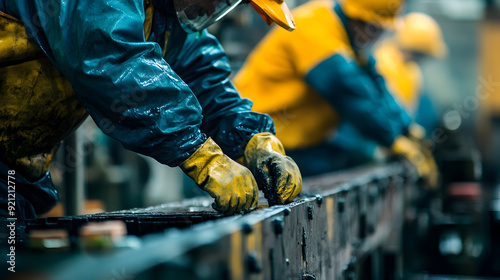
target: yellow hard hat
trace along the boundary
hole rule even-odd
[[[397,16],[401,11],[405,0],[338,0],[343,12],[350,18],[360,20],[369,23],[375,24],[387,29],[394,29],[396,24],[395,20]]]
[[[273,22],[286,29],[290,31],[294,30],[296,27],[291,13],[286,4],[283,0],[251,0],[250,3],[252,6],[270,26]]]
[[[401,49],[405,50],[418,52],[438,58],[443,58],[447,53],[447,47],[443,39],[442,32],[438,24],[434,19],[427,15],[422,13],[409,13],[404,18],[402,27],[396,32],[396,41]]]

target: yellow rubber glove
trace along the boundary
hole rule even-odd
[[[279,140],[272,133],[258,133],[253,136],[248,143],[245,149],[244,156],[244,163],[254,175],[259,187],[264,193],[270,205],[290,203],[302,191],[302,178],[298,167],[294,161],[289,157],[285,155],[283,146]]]
[[[224,154],[220,148],[210,137],[199,149],[180,165],[180,168],[203,190],[210,194],[216,200],[212,206],[217,211],[224,214],[231,214],[250,211],[257,207],[258,199],[258,188],[255,180],[251,172],[246,168],[237,163]]]
[[[399,136],[395,141],[392,147],[392,152],[395,154],[400,155],[406,158],[416,169],[419,175],[420,176],[425,179],[430,186],[433,187],[437,185],[438,177],[438,172],[436,164],[431,151],[422,141],[418,141],[414,139],[403,136]]]

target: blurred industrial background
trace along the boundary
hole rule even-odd
[[[373,168],[342,172],[309,181],[301,197],[304,201],[289,208],[274,208],[253,220],[234,220],[234,227],[224,221],[217,225],[220,231],[207,225],[206,229],[229,239],[191,245],[179,232],[167,232],[167,237],[188,249],[165,257],[165,269],[137,265],[125,274],[120,274],[120,267],[103,260],[102,266],[117,267],[114,274],[92,279],[136,279],[161,279],[192,279],[349,279],[500,279],[500,0],[412,0],[407,2],[404,12],[423,12],[435,18],[440,23],[449,54],[444,60],[427,59],[421,63],[425,89],[439,119],[439,126],[429,134],[429,144],[433,149],[442,177],[439,190],[425,190],[407,169],[391,168],[389,163],[382,163]],[[118,142],[108,137],[89,119],[63,144],[50,170],[62,202],[46,215],[47,219],[29,224],[33,229],[54,228],[64,223],[49,218],[54,217],[101,213],[135,208],[139,216],[162,212],[175,214],[209,208],[210,199],[186,200],[201,196],[208,197],[178,168],[171,168],[127,150]],[[228,56],[234,73],[238,71],[251,51],[273,26],[268,26],[248,5],[242,4],[208,29],[220,40]],[[218,267],[213,263],[233,265],[234,257],[223,246],[243,241],[248,242],[262,242],[264,251],[271,247],[269,253],[254,256],[249,248],[242,274]],[[320,249],[330,233],[320,227],[323,216],[327,221],[330,209],[335,209],[335,219],[348,229],[355,223],[353,236],[344,238],[335,228],[332,239],[341,244],[338,255],[328,255]],[[401,221],[396,227],[403,237],[397,249],[384,251],[372,233],[380,232],[386,218]],[[222,218],[211,212],[201,219],[180,215],[176,226],[169,225],[164,228],[188,228],[192,225]],[[340,278],[315,277],[323,272],[326,276],[329,268],[316,266],[315,254],[320,258],[338,258],[333,269]],[[86,221],[97,221],[112,218],[126,222],[130,233],[131,211],[105,216],[87,216]],[[161,257],[151,248],[174,248],[155,240],[138,250],[134,255],[152,253],[147,259],[152,262],[153,256]],[[370,205],[371,186],[376,186],[377,192],[383,193],[383,200]],[[269,238],[281,235],[280,239],[291,238],[297,248],[292,249]],[[324,230],[324,235],[318,236],[304,230],[304,224]],[[245,235],[261,227],[265,229],[257,241]],[[402,215],[387,214],[395,209],[398,199],[404,202],[400,210]],[[291,9],[306,2],[302,0],[286,0]],[[152,232],[160,232],[150,220],[144,220],[142,226],[150,226]],[[204,245],[221,253],[216,258],[208,254]],[[286,270],[290,261],[294,264],[300,263],[300,269]],[[343,211],[350,211],[351,219],[339,217]],[[96,264],[87,260],[81,260],[80,266]],[[364,173],[367,179],[361,184],[354,179],[361,178]],[[186,232],[186,237],[195,238],[197,232]],[[66,269],[57,276],[61,279],[68,275]],[[280,250],[284,253],[280,256],[268,259]],[[124,260],[126,254],[116,257],[116,262]],[[395,178],[403,178],[400,185],[393,182]],[[80,222],[65,220],[73,227]],[[378,214],[370,223],[371,211]],[[276,272],[264,267],[276,265]],[[242,234],[234,236],[235,226]],[[347,210],[357,204],[359,210]],[[293,261],[295,253],[303,257]],[[383,203],[392,201],[391,208]],[[289,237],[281,232],[291,232]],[[314,249],[305,249],[309,244]],[[142,235],[150,232],[145,229]]]

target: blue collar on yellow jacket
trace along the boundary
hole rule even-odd
[[[346,33],[349,39],[349,41],[351,48],[354,52],[357,57],[358,55],[358,50],[353,43],[353,34],[351,34],[350,30],[348,27],[348,19],[344,12],[342,10],[339,4],[337,2],[334,7],[334,10],[338,17],[341,21],[344,27]]]

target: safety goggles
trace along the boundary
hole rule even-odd
[[[174,4],[178,18],[183,28],[188,32],[196,32],[205,28],[218,21],[238,5],[243,0],[174,0]]]

